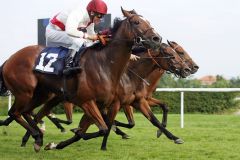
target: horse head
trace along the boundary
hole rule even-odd
[[[162,43],[159,52],[149,52],[150,57],[152,57],[152,60],[155,62],[156,66],[160,68],[170,72],[180,77],[185,78],[190,75],[190,70],[189,68],[184,62],[181,58],[173,49],[173,48],[168,45],[164,43]]]
[[[133,39],[134,44],[139,45],[141,45],[147,48],[156,49],[158,49],[160,46],[162,39],[162,38],[151,26],[149,22],[140,15],[137,14],[135,10],[129,11],[127,11],[122,8],[121,9],[123,14],[126,19],[126,25],[127,23],[128,27],[126,27],[126,35],[130,36],[128,37],[132,39]]]
[[[167,41],[170,46],[178,53],[183,60],[189,67],[191,69],[190,73],[192,74],[196,73],[199,68],[199,67],[192,59],[189,55],[180,45],[173,41]]]

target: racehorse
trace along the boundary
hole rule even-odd
[[[144,78],[154,70],[159,67],[166,70],[170,71],[183,77],[189,76],[189,69],[177,54],[177,53],[172,50],[166,52],[165,48],[168,46],[166,44],[162,44],[160,48],[161,52],[156,52],[146,53],[145,56],[141,56],[140,60],[136,62],[131,62],[128,67],[127,71],[125,72],[121,78],[117,93],[118,100],[114,106],[110,108],[108,112],[108,116],[106,115],[104,116],[106,121],[107,121],[109,132],[113,122],[121,104],[121,106],[125,106],[131,104],[137,109],[141,111],[146,118],[155,126],[162,130],[166,135],[169,139],[174,140],[174,142],[179,144],[184,142],[182,140],[175,136],[167,130],[163,128],[160,122],[159,122],[146,104],[145,95],[144,89],[142,83]],[[46,150],[55,148],[57,149],[61,149],[81,139],[81,135],[79,135],[79,131],[84,133],[91,124],[92,124],[92,120],[86,115],[84,115],[81,120],[79,126],[79,130],[75,130],[76,134],[71,138],[56,145],[52,143],[48,144],[45,148]],[[101,149],[106,150],[106,141],[109,133],[108,131],[107,137],[104,136],[104,140]],[[82,139],[87,139],[86,137]]]
[[[155,90],[160,79],[163,75],[165,72],[165,70],[163,69],[155,69],[146,79],[146,81],[151,85],[146,85],[146,83],[143,84],[147,87],[145,87],[147,93],[146,98],[150,107],[156,106],[160,106],[160,109],[161,107],[163,111],[162,124],[165,128],[167,124],[167,122],[168,106],[164,103],[160,101],[160,100],[153,97],[152,98],[152,94]],[[182,59],[188,66],[190,69],[190,73],[192,74],[196,73],[199,67],[198,66],[192,59],[188,53],[184,50],[182,46],[173,41],[167,41],[170,46],[175,50]],[[128,128],[133,128],[135,124],[133,116],[133,112],[132,108],[128,106],[129,107],[124,107],[123,109],[128,121],[128,124],[123,123],[116,120],[114,124],[117,126]],[[128,135],[120,130],[121,129],[116,128],[117,134],[121,135],[123,139],[124,138],[128,138]],[[160,137],[161,133],[162,133],[161,130],[158,130],[157,135],[157,137]]]
[[[67,97],[68,101],[82,108],[85,114],[92,119],[99,129],[99,132],[89,133],[81,133],[81,136],[89,139],[97,136],[101,136],[107,133],[108,128],[101,114],[113,101],[115,96],[116,88],[129,60],[131,48],[135,44],[140,43],[146,47],[155,50],[159,48],[161,43],[161,38],[158,34],[142,16],[136,14],[132,14],[128,11],[121,8],[123,14],[126,18],[115,25],[112,30],[112,40],[107,46],[103,47],[94,46],[87,49],[82,56],[80,61],[82,72],[65,79],[54,75],[48,75],[32,71],[36,59],[44,48],[41,46],[28,46],[18,51],[7,60],[2,69],[2,75],[6,86],[16,98],[8,114],[13,119],[25,128],[32,136],[35,139],[34,146],[35,151],[39,151],[43,143],[43,135],[36,123],[31,117],[30,114],[34,108],[42,104],[47,103],[51,106],[54,106]],[[37,117],[36,121],[42,118],[44,110],[47,111],[52,109],[50,108],[44,108]],[[50,100],[48,99],[53,92],[56,96]],[[99,108],[97,103],[102,103],[104,107]]]

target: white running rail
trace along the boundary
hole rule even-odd
[[[180,123],[180,127],[183,128],[184,128],[184,92],[240,92],[240,88],[157,88],[156,91],[159,92],[180,92],[181,96],[180,113],[181,118]]]

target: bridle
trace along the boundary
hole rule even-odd
[[[140,46],[144,46],[144,44],[142,43],[147,42],[151,43],[149,42],[151,41],[143,39],[142,37],[144,37],[145,33],[146,35],[148,31],[153,30],[155,29],[151,27],[150,27],[141,32],[140,31],[136,29],[135,30],[132,28],[137,28],[133,25],[135,24],[132,24],[131,20],[136,16],[142,17],[142,16],[137,14],[133,14],[131,17],[127,18],[128,22],[130,25],[131,31],[134,35],[133,41],[134,39],[134,44]],[[141,35],[143,36],[138,36]]]
[[[187,63],[191,63],[192,59],[190,58],[184,59],[186,58],[182,58],[183,62]],[[176,50],[176,49],[181,47],[181,46],[177,44],[175,47],[172,48],[179,54]],[[181,54],[180,57],[182,57]],[[183,52],[183,54],[184,54],[184,53]]]

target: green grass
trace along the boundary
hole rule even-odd
[[[93,139],[88,141],[81,140],[62,150],[46,151],[42,149],[39,153],[35,153],[33,149],[33,140],[31,139],[26,148],[19,147],[24,130],[15,122],[7,127],[0,127],[0,159],[3,160],[19,160],[49,159],[74,160],[80,159],[87,160],[108,160],[112,159],[117,160],[142,160],[151,159],[177,160],[182,159],[191,160],[219,160],[240,159],[240,116],[234,115],[211,115],[189,114],[185,115],[185,129],[180,129],[180,116],[171,114],[169,116],[168,129],[173,133],[183,139],[185,143],[181,145],[175,144],[163,135],[158,140],[156,137],[156,128],[151,125],[149,121],[140,114],[138,112],[135,116],[136,126],[132,129],[122,129],[132,137],[128,140],[123,140],[112,132],[109,138],[107,151],[101,151],[100,148],[102,138]],[[62,134],[46,119],[47,130],[44,137],[44,145],[48,142],[59,142],[72,136],[72,133],[68,131],[66,134]],[[76,127],[81,116],[81,114],[74,114],[74,124],[65,127],[68,129]],[[126,122],[124,114],[119,114],[117,119]],[[89,129],[93,131],[97,129],[93,127]],[[57,117],[65,118],[63,114]],[[6,117],[0,116],[0,120]],[[160,119],[161,115],[157,115]]]

